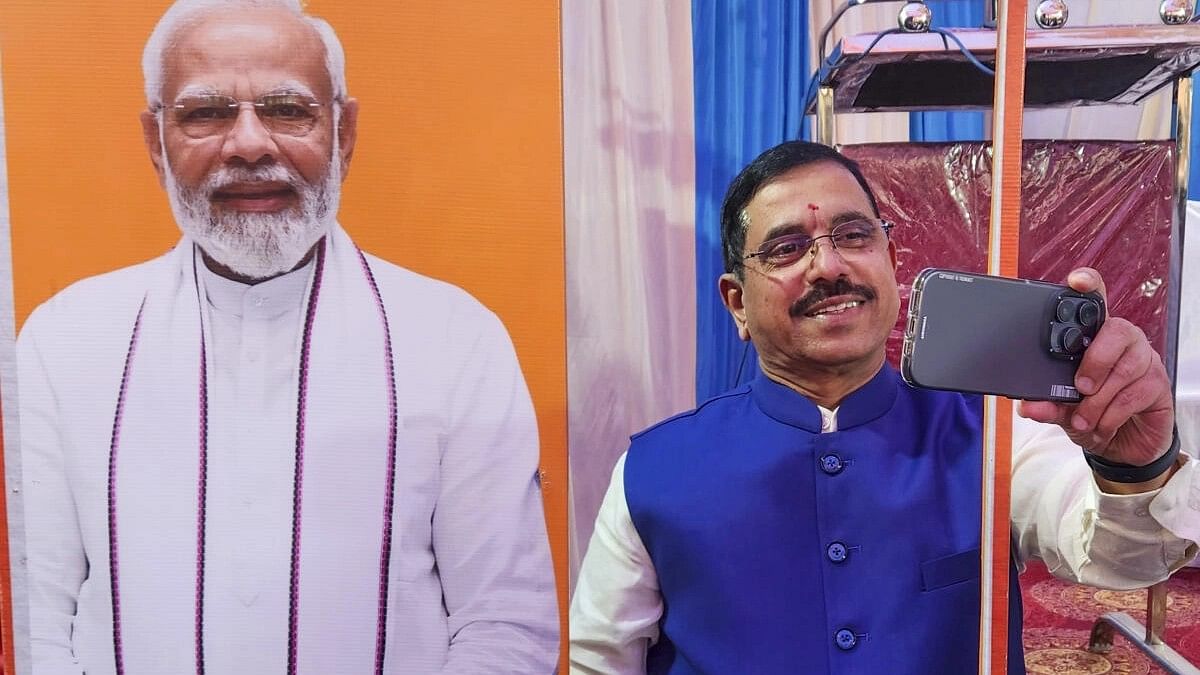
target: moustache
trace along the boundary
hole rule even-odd
[[[201,186],[202,194],[205,198],[210,198],[217,192],[231,185],[239,183],[274,182],[287,184],[291,189],[298,191],[307,185],[301,177],[285,167],[277,164],[272,164],[253,168],[234,166],[225,166],[212,173]]]
[[[792,304],[789,310],[789,316],[793,318],[806,314],[818,304],[834,297],[849,295],[857,295],[867,302],[876,299],[877,295],[874,289],[868,286],[852,283],[844,278],[840,278],[832,282],[821,280],[817,281],[809,292]]]

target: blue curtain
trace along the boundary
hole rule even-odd
[[[939,112],[910,112],[909,127],[909,137],[912,142],[928,142],[980,140],[984,139],[984,114],[980,112]],[[926,0],[933,14],[933,25],[941,28],[966,27],[980,27],[983,23],[983,4],[973,0]]]
[[[1197,89],[1200,85],[1195,76],[1192,76],[1193,87],[1192,94],[1192,113],[1190,129],[1188,198],[1193,201],[1200,200],[1200,106],[1200,90]],[[1192,232],[1185,232],[1186,237],[1198,237],[1200,233]]]
[[[696,162],[697,398],[698,403],[747,379],[755,370],[757,358],[737,337],[717,292],[716,279],[724,272],[719,222],[720,208],[726,187],[739,170],[762,151],[784,140],[808,137],[802,109],[805,86],[811,74],[807,58],[808,24],[806,3],[789,0],[693,0],[692,9]]]

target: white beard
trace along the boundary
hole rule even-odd
[[[338,141],[335,134],[331,158],[325,176],[314,185],[307,182],[297,173],[279,164],[270,164],[254,168],[225,166],[210,174],[200,186],[193,188],[181,186],[164,154],[165,183],[171,209],[182,232],[196,242],[210,258],[237,274],[252,279],[268,278],[292,270],[330,229],[335,221],[340,198],[341,171]],[[276,213],[246,212],[215,212],[212,206],[212,194],[233,182],[285,182],[301,197],[298,206]]]

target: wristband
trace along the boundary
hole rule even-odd
[[[1084,450],[1083,454],[1090,467],[1097,475],[1106,480],[1116,483],[1139,483],[1149,481],[1163,474],[1176,460],[1180,451],[1180,442],[1177,429],[1173,432],[1173,440],[1167,451],[1161,456],[1149,464],[1142,466],[1113,462]]]

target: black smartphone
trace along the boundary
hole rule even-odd
[[[901,359],[901,375],[910,384],[921,387],[1006,396],[1017,399],[1075,402],[1082,400],[1073,383],[1081,356],[1102,325],[1107,313],[1104,300],[1098,293],[1081,294],[1065,286],[1038,281],[991,276],[931,267],[922,271],[913,282]]]

